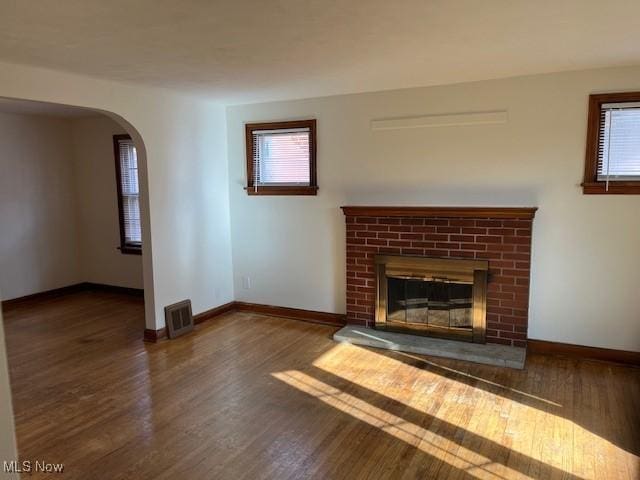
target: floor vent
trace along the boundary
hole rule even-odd
[[[187,333],[193,330],[193,320],[191,304],[191,300],[185,300],[165,307],[165,320],[167,328],[168,337],[172,339]]]

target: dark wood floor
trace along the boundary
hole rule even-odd
[[[65,463],[65,474],[50,478],[85,479],[274,479],[447,478],[470,479],[553,478],[636,479],[640,477],[640,369],[543,356],[530,356],[525,372],[336,344],[331,341],[332,327],[236,312],[198,326],[196,332],[180,339],[151,345],[142,343],[143,307],[140,299],[119,294],[82,292],[60,298],[10,307],[4,313],[20,458]]]

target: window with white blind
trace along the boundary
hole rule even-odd
[[[142,240],[140,210],[137,150],[129,135],[114,135],[114,146],[116,169],[121,244],[119,249],[124,253],[130,253],[137,254],[141,253]]]
[[[587,154],[583,187],[584,193],[604,193],[623,194],[640,193],[640,93],[621,93],[619,94],[607,94],[591,95],[589,111],[589,128],[587,144]]]
[[[247,193],[251,195],[315,195],[318,189],[316,178],[316,145],[315,136],[316,124],[315,120],[304,120],[301,121],[252,124],[246,124],[247,166]]]

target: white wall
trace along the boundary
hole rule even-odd
[[[194,314],[233,300],[226,150],[226,128],[223,108],[199,98],[182,95],[169,90],[139,87],[44,69],[1,63],[0,68],[0,96],[87,107],[108,112],[129,131],[139,146],[139,159],[142,169],[141,176],[143,236],[143,268],[147,329],[164,327],[163,306],[185,298],[192,298]]]
[[[41,115],[0,113],[0,139],[3,149],[0,155],[0,224],[4,226],[0,231],[0,287],[4,293],[4,299],[10,299],[86,281],[135,288],[143,288],[142,257],[134,255],[123,255],[116,247],[119,243],[118,209],[112,136],[117,133],[126,133],[118,123],[104,115],[74,119]]]
[[[226,142],[226,126],[223,108],[203,100],[181,95],[168,90],[138,87],[43,69],[0,63],[0,97],[16,98],[87,107],[107,112],[128,130],[137,144],[141,170],[140,174],[143,230],[143,269],[147,329],[164,327],[163,306],[188,297],[193,300],[194,314],[233,300]],[[9,383],[0,378],[0,401],[9,398]],[[5,437],[11,434],[9,425],[3,423],[0,441],[4,445]],[[4,342],[0,341],[0,360],[6,356]],[[9,420],[7,412],[0,411],[0,422]],[[6,228],[4,222],[0,222],[0,229]]]
[[[73,162],[77,199],[77,214],[78,258],[79,274],[83,281],[111,285],[134,288],[143,288],[142,258],[138,255],[123,254],[116,248],[120,245],[119,222],[117,199],[117,187],[113,146],[113,135],[126,133],[123,127],[107,116],[102,115],[93,117],[84,117],[73,119],[71,123]]]
[[[525,77],[446,86],[231,107],[227,108],[227,119],[233,254],[236,300],[341,313],[345,311],[345,247],[344,219],[338,206],[349,204],[396,205],[476,205],[539,206],[534,225],[529,338],[640,351],[640,220],[638,196],[584,196],[581,191],[584,156],[588,94],[593,92],[640,89],[640,68],[621,68]],[[243,189],[245,182],[244,122],[294,119],[318,118],[318,197],[285,197],[247,196]],[[429,114],[509,110],[507,124],[371,131],[371,119]],[[251,290],[242,289],[242,276],[251,276]]]
[[[18,297],[77,283],[81,280],[77,262],[75,186],[71,158],[72,154],[70,125],[68,121],[46,117],[0,113],[0,198],[0,287],[5,299]]]

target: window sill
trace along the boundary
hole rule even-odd
[[[317,195],[318,187],[316,186],[265,186],[256,188],[248,185],[245,189],[248,195],[288,195],[292,196],[301,195]]]
[[[610,182],[607,190],[605,182],[589,182],[582,183],[583,190],[583,194],[614,194],[612,195],[621,194],[640,194],[640,182],[626,181],[628,182]]]
[[[117,247],[121,252],[122,254],[135,255],[142,255],[142,247],[126,245],[124,246]]]

